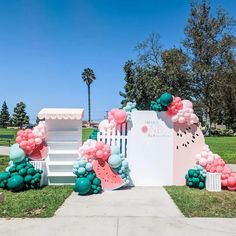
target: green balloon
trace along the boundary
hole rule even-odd
[[[80,195],[84,195],[88,193],[89,192],[91,187],[91,183],[89,179],[85,178],[78,178],[76,181],[74,188],[74,190],[80,194]]]
[[[200,182],[199,185],[199,189],[203,189],[205,186],[204,182]]]
[[[86,178],[90,180],[90,182],[92,182],[94,178],[94,177],[93,173],[89,173]]]
[[[26,183],[30,183],[32,179],[32,176],[30,175],[26,175],[28,176],[25,176],[24,180]]]
[[[101,184],[101,180],[98,178],[94,178],[93,183],[95,185],[100,185]]]
[[[18,191],[22,189],[23,189],[24,185],[24,181],[23,177],[19,175],[14,175],[16,176],[12,176],[8,181],[8,184],[7,185],[10,190],[14,191]]]
[[[7,180],[9,177],[10,179],[10,174],[7,172],[0,172],[0,181]]]
[[[9,168],[9,172],[12,173],[14,173],[16,171],[16,167],[14,166],[13,166]]]
[[[27,172],[27,174],[32,175],[32,176],[35,175],[36,172],[34,168],[29,168]]]
[[[170,104],[173,100],[173,98],[171,94],[167,92],[163,93],[160,97],[160,102],[163,106],[167,106],[170,105]]]
[[[198,185],[200,181],[199,178],[197,178],[193,177],[192,180],[193,183],[196,187]]]
[[[192,178],[194,176],[195,170],[193,169],[189,169],[188,172],[189,177]]]
[[[193,187],[193,182],[189,181],[191,182],[188,182],[188,186],[191,187]]]
[[[28,171],[24,168],[23,168],[19,170],[19,174],[22,176],[26,176],[27,172]]]

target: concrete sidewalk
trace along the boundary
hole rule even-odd
[[[56,213],[54,217],[50,218],[22,219],[0,219],[0,235],[7,236],[43,236],[41,235],[60,236],[80,235],[87,236],[157,236],[190,236],[206,236],[217,235],[228,236],[236,235],[236,219],[206,218],[185,218],[180,212],[164,189],[161,187],[145,188],[134,188],[126,190],[119,190],[111,192],[106,192],[100,195],[94,195],[82,197],[74,193],[68,198],[60,209]]]
[[[8,146],[0,146],[0,155],[4,155],[8,156],[9,154],[10,147]]]

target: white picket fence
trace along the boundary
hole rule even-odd
[[[127,147],[128,137],[128,133],[131,127],[131,124],[129,123],[125,123],[121,125],[115,128],[115,127],[110,131],[108,131],[102,130],[98,132],[97,139],[99,141],[103,141],[103,142],[108,144],[111,146],[115,145],[120,147],[120,151],[126,158],[127,156]]]

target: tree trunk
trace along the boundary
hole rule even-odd
[[[211,120],[209,112],[207,112],[206,115],[206,125],[205,136],[210,136],[211,134]]]
[[[89,128],[91,124],[91,111],[90,96],[90,85],[88,85],[88,116]]]

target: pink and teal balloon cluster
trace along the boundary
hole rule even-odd
[[[164,93],[160,96],[161,97],[155,100],[156,101],[151,101],[151,110],[162,112],[160,111],[167,111],[168,109],[168,105],[170,105],[173,100],[173,98],[171,94],[167,92]]]
[[[125,158],[120,152],[120,148],[117,146],[111,146],[111,154],[108,160],[109,165],[113,168],[118,175],[122,178],[126,185],[128,185],[130,182],[130,178],[129,174],[130,170],[128,164],[128,163],[125,159]]]
[[[205,188],[205,180],[206,176],[202,171],[202,170],[197,167],[196,167],[192,169],[189,169],[187,174],[185,176],[186,181],[186,185],[190,187],[202,189]]]
[[[216,173],[220,173],[221,175],[221,182],[222,186],[227,188],[232,191],[236,190],[236,174],[232,172],[230,168],[219,155],[212,153],[209,148],[207,144],[202,148],[202,152],[196,155],[196,163],[203,167],[207,172]]]
[[[106,144],[103,142],[90,139],[88,139],[79,150],[79,153],[80,157],[86,157],[89,162],[93,162],[92,161],[97,158],[99,159],[103,159],[104,161],[108,161],[107,160],[110,155],[110,146],[107,144]]]
[[[87,158],[83,158],[79,158],[74,164],[73,172],[77,177],[73,190],[81,195],[91,194],[95,194],[100,193],[102,189],[101,185],[101,181],[98,177],[97,179],[95,172],[93,170],[93,165],[92,163],[87,161]]]
[[[16,144],[11,147],[10,152],[10,159],[9,166],[7,167],[5,172],[0,172],[0,187],[6,189],[13,191],[13,192],[18,191],[30,189],[35,189],[40,187],[41,176],[43,172],[42,170],[36,169],[34,167],[25,156],[24,151],[20,148],[18,144]]]
[[[29,129],[24,130],[20,130],[17,132],[16,143],[18,143],[23,150],[24,150],[25,154],[30,155],[35,149],[35,148],[43,142],[46,136],[46,128],[45,123],[41,121],[38,125],[33,128],[33,130]]]

